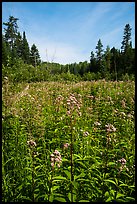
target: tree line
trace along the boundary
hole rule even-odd
[[[95,53],[91,50],[90,58],[90,62],[84,61],[85,62],[74,63],[63,65],[57,63],[41,62],[40,55],[38,49],[34,43],[30,48],[26,36],[25,30],[22,35],[18,30],[17,22],[19,19],[9,15],[9,21],[2,24],[6,27],[4,29],[4,34],[2,34],[2,55],[3,75],[7,75],[12,74],[16,80],[21,81],[25,80],[29,81],[33,81],[50,80],[48,79],[55,80],[62,78],[60,77],[65,77],[65,79],[72,80],[78,78],[84,80],[89,80],[96,79],[105,78],[109,80],[120,80],[124,75],[135,76],[135,48],[132,48],[131,33],[131,28],[129,24],[125,25],[123,37],[121,44],[121,49],[110,48],[108,44],[105,50],[100,38],[95,48]]]
[[[20,58],[21,59],[25,62],[23,63],[31,64],[34,66],[35,66],[41,63],[39,52],[35,44],[32,45],[31,48],[30,48],[27,40],[25,31],[24,30],[23,35],[18,31],[18,27],[17,22],[19,19],[12,16],[10,16],[9,19],[9,21],[5,23],[2,24],[6,26],[6,28],[4,28],[5,34],[2,34],[2,63],[5,65],[7,65],[8,60],[10,59],[12,66],[16,61],[16,60]]]

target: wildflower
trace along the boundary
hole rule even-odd
[[[50,155],[51,159],[51,165],[54,169],[54,166],[57,162],[57,166],[60,167],[61,162],[62,164],[62,159],[59,151],[57,150],[56,149],[53,153],[53,154]]]
[[[70,144],[69,143],[65,143],[63,146],[64,149],[67,149],[68,148]]]
[[[55,150],[53,154],[59,156],[60,154],[61,153],[57,150]]]
[[[126,160],[123,158],[117,161],[119,162],[123,165],[127,164],[126,163]]]
[[[120,173],[125,167],[128,172],[129,170],[126,166],[126,160],[123,158],[117,161],[120,162],[122,164],[119,169],[120,169]]]
[[[88,136],[89,135],[89,131],[88,133],[87,131],[83,133],[84,136]]]
[[[99,126],[102,124],[98,122],[94,122],[94,125]]]
[[[51,156],[51,161],[54,162],[54,158],[52,157]]]
[[[69,98],[67,100],[67,107],[68,105],[67,109],[68,107],[67,114],[67,115],[71,115],[72,114],[75,109],[80,117],[81,116],[81,112],[79,111],[81,106],[81,100],[78,101],[75,97],[74,94],[70,94]]]
[[[32,140],[28,141],[27,140],[27,144],[30,146],[36,147],[36,142]]]
[[[113,125],[109,124],[107,125],[105,125],[107,132],[115,132],[116,130],[116,129]]]

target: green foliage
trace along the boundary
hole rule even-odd
[[[108,202],[126,202],[135,201],[135,132],[134,113],[135,83],[129,79],[126,81],[113,82],[104,80],[80,82],[76,83],[69,81],[67,77],[73,74],[67,73],[66,77],[66,81],[58,82],[24,83],[11,83],[8,78],[3,77],[2,98],[2,196],[2,202],[72,202]],[[51,166],[54,150],[59,150],[62,160],[59,169],[57,165]],[[35,67],[28,65],[26,66],[21,59],[14,68],[21,66],[22,73],[28,69],[30,69],[29,75]],[[69,105],[69,100],[75,102],[72,109]],[[73,145],[72,154],[72,158],[71,157],[71,140]],[[71,158],[73,163],[72,173],[71,171]],[[124,158],[124,165],[119,161]],[[67,112],[71,110],[71,115]],[[70,144],[65,147],[64,144]],[[20,79],[21,75],[17,78]]]

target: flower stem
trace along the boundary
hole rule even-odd
[[[73,131],[72,118],[71,119],[71,144],[70,149],[71,163],[71,202],[73,202],[73,182],[72,184],[73,180]]]

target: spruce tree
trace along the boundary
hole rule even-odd
[[[5,32],[5,38],[6,42],[8,42],[12,50],[17,34],[17,29],[18,27],[17,22],[18,18],[14,18],[13,16],[9,16],[9,21],[7,23],[3,23],[3,25],[7,26],[7,28],[4,28]]]
[[[30,60],[32,65],[35,66],[40,64],[40,57],[39,52],[35,44],[34,43],[31,47],[30,54]]]
[[[131,30],[132,30],[129,24],[126,24],[124,29],[124,33],[123,38],[121,49],[122,52],[126,52],[126,51],[130,46],[130,49],[132,45],[130,40],[131,38]]]
[[[25,31],[23,33],[22,47],[22,59],[23,59],[25,63],[30,63],[30,52],[29,45],[27,41]]]
[[[123,74],[129,73],[130,75],[134,69],[134,66],[133,66],[135,58],[134,57],[134,53],[132,47],[131,34],[131,30],[132,30],[129,24],[126,24],[124,29],[124,33],[123,38],[121,49],[121,59],[123,70]]]
[[[99,71],[101,71],[102,67],[103,51],[102,47],[103,49],[103,46],[101,41],[99,38],[96,48],[97,52],[96,50],[97,57],[95,58],[97,58],[98,70]]]

